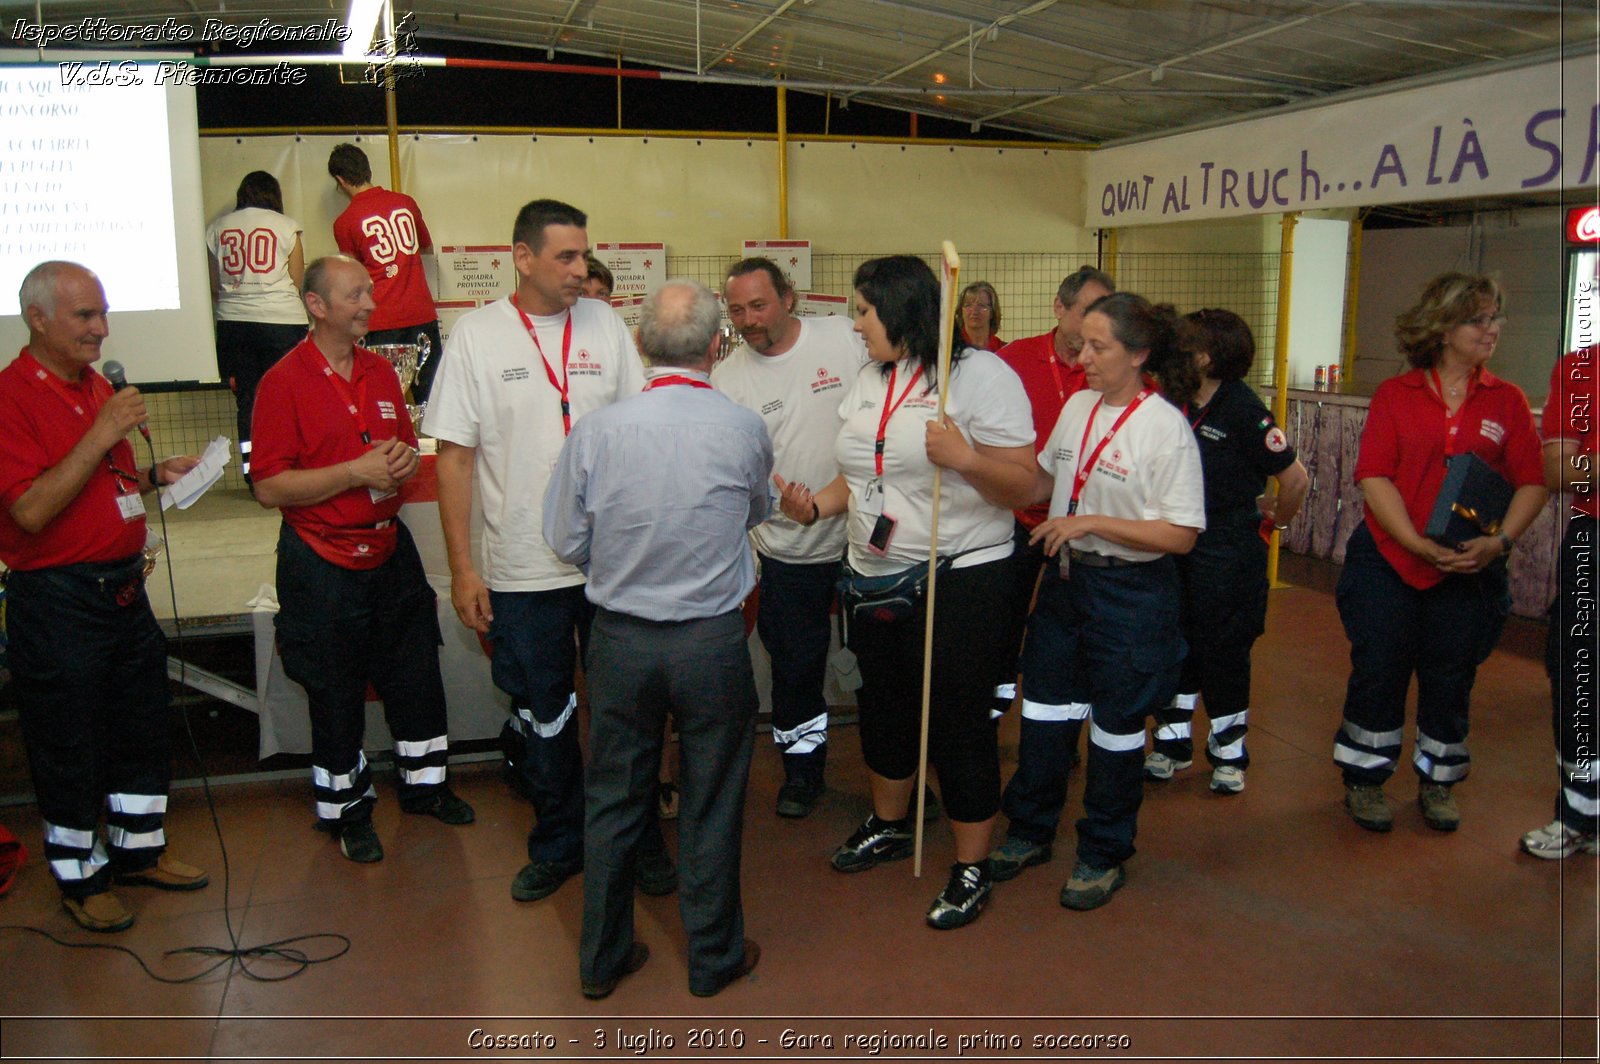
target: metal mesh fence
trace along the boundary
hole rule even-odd
[[[1242,315],[1254,332],[1258,354],[1248,381],[1264,392],[1274,387],[1272,351],[1276,338],[1279,256],[1275,253],[1143,253],[1118,255],[1108,269],[1121,289],[1136,292],[1156,302],[1170,302],[1184,313],[1203,307],[1223,307]],[[1046,332],[1055,325],[1052,304],[1061,279],[1084,264],[1095,264],[1094,254],[1059,254],[963,252],[961,276],[964,284],[986,279],[999,292],[1002,315],[999,335],[1007,341]],[[221,386],[147,395],[158,454],[199,453],[217,435],[236,436],[234,406],[231,393]],[[887,252],[813,254],[811,292],[849,297],[854,271],[861,262]],[[717,291],[736,256],[668,255],[667,275],[695,279]],[[236,453],[222,486],[243,488]],[[921,255],[937,270],[936,255]]]
[[[1173,303],[1182,314],[1201,308],[1223,308],[1239,314],[1249,325],[1255,337],[1257,356],[1247,382],[1264,391],[1275,387],[1273,353],[1276,340],[1280,258],[1275,253],[1151,253],[1118,255],[1111,271],[1121,289],[1138,293],[1157,303]]]
[[[234,397],[226,386],[219,384],[173,391],[143,390],[155,454],[159,458],[182,454],[201,454],[213,440],[222,435],[234,441],[233,456],[218,487],[244,489],[237,443],[237,423]]]

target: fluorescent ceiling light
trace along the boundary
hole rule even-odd
[[[342,54],[348,58],[357,59],[365,57],[375,37],[386,0],[352,0],[346,24],[351,36],[343,43]]]

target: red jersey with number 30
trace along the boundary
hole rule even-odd
[[[421,250],[433,244],[416,201],[407,195],[376,187],[357,193],[333,224],[338,249],[362,262],[373,280],[375,309],[369,320],[368,329],[376,331],[420,325],[435,321],[438,315],[422,269]]]

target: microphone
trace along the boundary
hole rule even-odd
[[[121,363],[115,360],[108,360],[101,371],[116,392],[128,387],[125,370]],[[151,442],[151,435],[146,422],[140,422],[137,427],[141,434],[147,442]]]

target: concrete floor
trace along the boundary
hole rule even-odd
[[[125,890],[140,919],[132,931],[110,937],[81,933],[62,910],[39,854],[39,821],[31,806],[0,807],[0,818],[35,854],[0,907],[0,922],[39,928],[68,941],[130,947],[160,976],[182,979],[211,962],[163,952],[188,945],[258,944],[323,932],[349,936],[349,953],[281,982],[262,982],[227,967],[183,985],[157,984],[126,954],[70,950],[22,930],[0,930],[4,1057],[283,1059],[550,1058],[758,1056],[780,1059],[868,1056],[998,1058],[1036,1056],[1113,1059],[1595,1059],[1598,868],[1594,857],[1542,862],[1517,852],[1518,835],[1549,820],[1556,783],[1537,625],[1519,621],[1480,673],[1473,702],[1473,775],[1459,787],[1462,829],[1443,835],[1423,826],[1408,768],[1388,785],[1398,816],[1391,835],[1370,835],[1347,819],[1330,753],[1347,673],[1347,652],[1324,571],[1308,568],[1301,587],[1273,592],[1268,633],[1259,644],[1248,789],[1232,799],[1210,795],[1203,764],[1148,790],[1127,886],[1104,909],[1082,914],[1060,908],[1056,894],[1068,874],[1082,776],[1075,776],[1056,860],[997,888],[982,919],[960,932],[933,932],[921,920],[953,860],[948,828],[930,826],[921,880],[909,861],[846,877],[825,862],[869,808],[855,728],[835,729],[829,792],[810,819],[786,822],[771,813],[781,769],[761,736],[745,811],[744,888],[748,932],[765,950],[757,971],[709,1001],[687,994],[683,935],[674,898],[639,898],[637,928],[653,957],[603,1003],[580,997],[575,953],[582,901],[577,881],[539,904],[509,899],[531,814],[487,764],[456,768],[455,788],[478,808],[478,823],[458,829],[398,812],[390,779],[380,779],[377,824],[389,856],[373,867],[343,861],[330,838],[315,832],[305,780],[222,786],[213,791],[226,864],[201,791],[175,792],[168,822],[174,853],[211,869],[213,885],[193,895]],[[1001,726],[1004,771],[1015,765],[1016,711]],[[251,960],[255,975],[288,975],[283,961]],[[297,944],[314,957],[337,950],[331,938]],[[479,1049],[488,1036],[505,1037],[506,1049]]]

